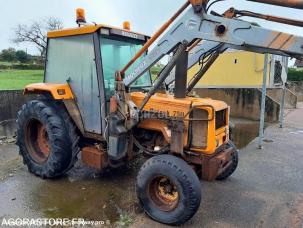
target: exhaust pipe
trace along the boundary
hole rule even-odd
[[[285,7],[299,9],[303,9],[303,0],[248,0],[246,1],[257,2],[267,4],[275,5]]]

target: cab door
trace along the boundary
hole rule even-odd
[[[76,99],[76,102],[80,111],[85,131],[86,132],[96,134],[102,134],[102,129],[101,106],[102,102],[100,94],[100,88],[97,71],[96,57],[94,39],[94,34],[90,34],[86,35],[80,35],[74,36],[53,38],[49,39],[48,44],[45,78],[45,83],[66,83],[68,82]],[[103,86],[101,86],[102,90],[103,92]]]

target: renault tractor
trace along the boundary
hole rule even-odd
[[[266,52],[296,57],[303,56],[303,38],[266,29],[238,19],[239,15],[248,13],[231,9],[222,15],[209,10],[213,3],[206,0],[189,0],[152,37],[131,31],[129,22],[125,22],[122,28],[99,24],[86,24],[84,9],[77,9],[77,19],[78,27],[54,31],[50,31],[48,35],[44,82],[25,86],[24,95],[31,95],[35,98],[23,105],[17,116],[17,142],[22,157],[30,172],[42,178],[53,178],[66,174],[73,166],[79,157],[85,165],[99,170],[121,167],[144,153],[148,158],[139,171],[136,186],[138,199],[147,215],[158,222],[174,225],[182,224],[189,220],[198,210],[201,200],[201,179],[207,181],[224,180],[233,174],[238,164],[238,151],[230,139],[229,132],[230,109],[226,102],[192,96],[190,92],[219,55],[229,48],[252,51],[262,53]],[[150,75],[150,68],[166,55],[170,55],[169,62],[155,78]],[[253,1],[298,8],[302,8],[302,1]],[[187,82],[187,72],[190,63],[200,62],[201,68],[192,81]],[[266,17],[265,19],[301,26],[302,22],[283,18],[279,21],[277,17]],[[166,79],[173,73],[174,89],[169,91]],[[260,14],[250,12],[249,16],[260,18]],[[157,44],[150,46],[157,40]]]

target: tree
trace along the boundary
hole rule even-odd
[[[3,61],[10,62],[16,61],[16,50],[13,48],[10,48],[2,50],[1,54],[1,58]]]
[[[17,25],[17,26],[14,30],[14,35],[13,42],[18,44],[20,43],[27,42],[35,45],[39,51],[41,56],[45,57],[46,52],[47,40],[47,32],[49,31],[61,29],[63,28],[63,24],[61,20],[53,17],[50,17],[39,21],[33,22],[30,26],[22,24]]]
[[[17,60],[21,63],[26,63],[30,61],[30,55],[28,55],[25,51],[19,50],[17,51],[16,51],[15,55]]]

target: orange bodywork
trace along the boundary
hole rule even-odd
[[[225,110],[229,110],[227,104],[222,101],[213,100],[209,98],[201,98],[187,97],[183,99],[176,99],[173,95],[169,95],[160,93],[156,93],[149,101],[144,108],[145,111],[152,111],[166,114],[170,117],[184,117],[184,127],[185,125],[183,143],[186,147],[189,143],[189,125],[190,123],[188,113],[195,107],[198,109],[202,109],[208,113],[207,136],[207,146],[204,148],[187,147],[186,149],[208,155],[211,155],[215,153],[216,149],[228,141],[229,137],[228,133],[229,111],[225,113],[227,121],[226,125],[216,130],[215,123],[214,112]],[[65,100],[74,99],[73,94],[68,84],[37,83],[26,86],[23,94],[31,94],[47,92],[51,94],[54,99],[59,100]],[[167,125],[167,121],[160,119],[148,119],[140,122],[138,127],[143,129],[161,132],[167,142],[170,142],[171,136],[171,132]],[[140,106],[146,94],[139,92],[132,92],[131,97],[132,101],[138,106]]]
[[[24,94],[39,93],[43,92],[47,92],[50,93],[55,100],[63,100],[74,99],[74,97],[69,85],[67,84],[63,84],[43,83],[34,83],[36,84],[31,84],[26,86],[24,90]]]
[[[148,111],[152,110],[156,112],[160,112],[167,113],[170,117],[179,116],[185,116],[191,109],[193,107],[197,106],[198,109],[202,109],[207,111],[209,120],[208,125],[208,131],[207,144],[206,148],[186,148],[188,149],[205,154],[210,155],[214,153],[218,147],[226,143],[229,137],[228,132],[228,124],[229,120],[228,111],[226,115],[227,121],[227,125],[219,129],[215,129],[215,118],[212,118],[214,114],[213,111],[218,111],[226,109],[230,109],[225,102],[214,100],[208,98],[204,99],[200,98],[189,97],[182,99],[177,99],[170,95],[158,93],[151,98],[144,108],[144,110]],[[141,122],[137,127],[145,129],[162,132],[167,142],[171,141],[170,140],[171,133],[168,128],[167,124],[164,120],[156,119],[149,119]],[[139,92],[134,92],[131,95],[132,101],[139,107],[144,98],[146,94]],[[189,129],[189,121],[185,121],[190,117],[186,116],[184,123],[185,127],[184,134],[184,145],[188,145],[189,135],[188,133]]]
[[[93,33],[97,31],[102,28],[109,29],[116,29],[121,30],[126,32],[130,32],[130,31],[126,29],[122,29],[117,27],[100,24],[96,25],[88,25],[80,27],[64,29],[60,30],[49,31],[47,35],[49,37],[47,38],[52,38],[65,37],[78,35],[89,34]],[[134,34],[146,36],[146,35],[140,33],[134,32],[131,33],[135,33]]]

